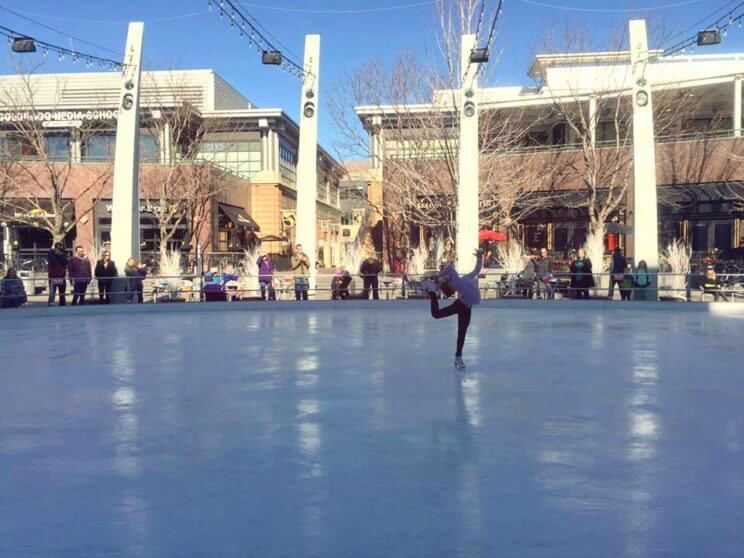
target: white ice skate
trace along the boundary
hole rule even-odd
[[[460,371],[464,371],[466,367],[462,357],[458,356],[456,356],[454,361],[454,365],[457,370]]]

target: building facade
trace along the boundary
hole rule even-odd
[[[140,150],[141,234],[143,251],[158,251],[165,242],[169,248],[193,248],[199,243],[203,252],[240,252],[262,240],[262,249],[279,254],[288,253],[295,242],[294,229],[296,201],[296,172],[299,128],[281,109],[259,109],[210,69],[188,71],[142,72]],[[103,246],[110,239],[112,174],[120,74],[107,72],[10,76],[0,76],[0,146],[7,186],[0,194],[4,257],[26,257],[49,248],[54,235],[50,229],[60,229],[68,245]],[[341,213],[338,185],[342,170],[337,162],[319,147],[317,184],[319,259],[329,265],[339,258]]]
[[[546,247],[560,253],[583,246],[589,228],[602,222],[607,250],[618,245],[630,249],[632,161],[631,67],[628,52],[603,52],[537,56],[528,74],[534,85],[477,89],[481,133],[480,158],[481,227],[502,229],[532,248]],[[726,251],[744,245],[744,143],[742,139],[742,82],[744,78],[744,54],[663,57],[658,50],[645,70],[654,101],[660,247],[677,238],[685,239],[697,254]],[[457,177],[446,170],[457,167],[458,107],[459,91],[437,91],[428,104],[359,106],[355,111],[369,134],[371,175],[398,207],[388,209],[412,214],[409,227],[453,230],[447,206],[454,197]],[[421,207],[440,201],[441,216],[413,211],[417,198]]]

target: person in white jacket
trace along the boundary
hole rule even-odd
[[[480,302],[481,297],[477,281],[477,277],[482,268],[483,251],[479,250],[475,252],[477,259],[475,269],[464,276],[460,276],[453,265],[446,265],[436,277],[436,283],[428,281],[427,288],[431,304],[431,314],[433,318],[440,319],[455,315],[458,315],[458,330],[454,365],[459,370],[464,370],[465,366],[462,357],[463,348],[468,327],[471,319],[472,307]],[[437,290],[441,290],[448,298],[456,292],[458,296],[455,302],[443,308],[439,308]]]

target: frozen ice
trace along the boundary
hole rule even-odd
[[[463,375],[453,370],[456,319],[432,321],[423,302],[328,309],[254,305],[250,311],[124,313],[7,319],[0,322],[0,556],[316,556],[320,557],[669,556],[734,556],[744,549],[744,393],[742,369],[744,319],[699,312],[573,309],[571,304],[514,308],[476,307],[464,355],[469,370]]]

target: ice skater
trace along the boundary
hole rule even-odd
[[[463,348],[468,327],[471,319],[472,307],[480,302],[480,293],[477,282],[477,277],[481,270],[484,250],[478,250],[474,253],[477,259],[476,265],[473,271],[461,277],[452,265],[446,265],[435,278],[435,280],[426,280],[424,284],[430,298],[431,306],[431,314],[434,319],[440,319],[455,315],[458,315],[458,327],[456,349],[454,364],[457,369],[462,371],[466,368],[462,358]],[[458,297],[451,305],[439,309],[438,293],[440,289],[447,299],[457,293]]]

